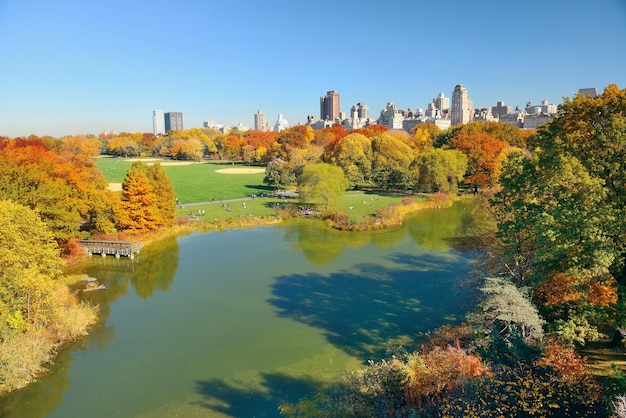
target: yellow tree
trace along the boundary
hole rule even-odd
[[[384,133],[373,137],[372,144],[373,157],[372,162],[372,177],[376,185],[387,189],[392,188],[405,188],[408,186],[409,166],[413,158],[413,154],[411,148],[403,142],[394,137]]]
[[[46,225],[33,210],[8,200],[0,201],[0,341],[9,329],[25,331],[34,326],[44,325],[51,319],[54,294],[54,279],[60,275],[62,265],[59,249],[52,234]]]

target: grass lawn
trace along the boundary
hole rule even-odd
[[[227,218],[274,216],[276,202],[285,203],[282,199],[261,197],[245,200],[246,206],[240,201],[222,202],[227,200],[248,198],[253,194],[258,195],[271,193],[272,189],[263,183],[264,173],[229,174],[216,172],[219,170],[237,168],[245,170],[247,166],[215,163],[192,163],[167,160],[143,159],[144,163],[149,164],[155,161],[159,161],[173,185],[176,195],[184,207],[177,209],[177,216],[196,215],[203,210],[205,215],[197,217],[200,222],[211,222]],[[391,202],[400,202],[404,196],[377,194],[359,191],[350,191],[343,195],[336,208],[346,213],[354,222],[362,217],[375,215],[378,208],[385,207]],[[109,183],[122,183],[126,174],[135,160],[129,159],[102,157],[95,160],[97,165]],[[300,204],[295,198],[289,198],[286,203]],[[260,167],[248,167],[253,170]],[[228,206],[231,210],[227,211]]]
[[[400,203],[405,196],[380,194],[357,191],[351,191],[345,193],[339,201],[337,205],[337,209],[340,210],[348,215],[352,221],[356,221],[361,217],[375,215],[378,208],[387,206],[389,203],[394,202]]]
[[[217,201],[227,199],[233,199],[245,197],[254,194],[269,193],[272,189],[263,183],[264,173],[242,174],[223,174],[215,171],[230,168],[245,168],[245,166],[238,165],[207,163],[196,163],[184,165],[167,165],[185,163],[166,160],[160,160],[161,165],[169,177],[178,198],[183,204],[191,202],[209,202],[213,199]],[[97,165],[109,183],[122,183],[127,172],[133,164],[133,159],[105,158],[96,159]],[[147,164],[157,160],[147,159],[143,161]],[[260,167],[250,167],[255,170]]]

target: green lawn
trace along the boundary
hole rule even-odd
[[[204,211],[204,215],[198,217],[199,221],[211,222],[217,219],[244,217],[271,216],[275,214],[275,204],[278,202],[282,204],[288,203],[299,204],[296,198],[289,198],[286,203],[283,199],[262,197],[245,200],[246,206],[243,205],[243,201],[224,201],[249,197],[253,194],[259,195],[271,193],[271,188],[263,184],[264,173],[252,174],[229,174],[217,173],[216,170],[228,168],[246,168],[240,165],[209,163],[196,163],[188,165],[166,165],[173,162],[168,160],[161,160],[162,167],[166,172],[174,188],[177,197],[184,207],[177,209],[177,215],[198,215],[199,211]],[[375,215],[378,208],[385,207],[391,202],[400,202],[403,196],[374,194],[358,191],[344,193],[336,208],[346,213],[354,222],[365,216]],[[133,162],[128,159],[103,157],[96,159],[96,164],[110,183],[122,183]],[[146,165],[155,160],[145,160]]]
[[[207,163],[196,163],[189,165],[177,165],[169,166],[165,164],[172,162],[163,160],[161,163],[175,190],[178,198],[182,203],[195,202],[206,202],[240,198],[256,194],[267,193],[271,192],[271,188],[263,184],[264,173],[252,174],[226,174],[216,173],[216,170],[228,168],[243,168],[244,166],[238,165]],[[133,163],[133,161],[117,158],[97,158],[95,162],[109,183],[122,183],[127,172]]]
[[[356,191],[352,191],[344,194],[338,203],[337,208],[338,209],[344,212],[354,221],[358,220],[361,217],[375,215],[378,208],[384,207],[393,202],[401,202],[404,196],[380,194]]]

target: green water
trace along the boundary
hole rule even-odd
[[[464,286],[475,253],[459,237],[459,227],[472,208],[466,203],[444,210],[425,211],[408,220],[401,229],[379,233],[344,233],[328,229],[320,222],[309,220],[268,227],[174,237],[147,249],[134,261],[95,257],[86,268],[88,274],[101,280],[108,289],[83,295],[93,303],[99,304],[103,321],[89,336],[62,350],[48,374],[28,387],[0,400],[0,415],[8,417],[278,417],[277,405],[286,399],[294,401],[366,362],[383,357],[387,348],[395,344],[414,349],[425,332],[443,324],[459,322],[474,302],[472,286]]]

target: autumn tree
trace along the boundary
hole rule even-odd
[[[356,187],[370,184],[372,173],[372,144],[371,140],[362,134],[352,133],[340,140],[329,155],[325,157],[326,162],[336,165],[341,167],[351,186]]]
[[[175,217],[176,212],[175,201],[175,191],[166,173],[158,161],[152,165],[147,167],[146,171],[146,175],[156,195],[155,205],[157,210],[158,216],[157,226],[171,226]]]
[[[58,280],[61,274],[62,262],[59,248],[46,223],[41,220],[37,213],[28,207],[3,199],[0,203],[0,360],[0,394],[24,386],[43,370],[42,364],[50,361],[55,347],[59,344],[85,334],[87,327],[95,321],[95,309],[78,303],[74,293]]]
[[[113,192],[107,190],[107,183],[91,159],[83,155],[67,151],[58,151],[49,149],[38,140],[5,140],[0,143],[0,191],[3,196],[37,211],[60,243],[77,236],[87,236],[94,233],[110,232],[115,222],[116,200]]]
[[[373,137],[372,144],[372,150],[373,154],[372,161],[372,178],[376,186],[388,189],[394,189],[392,188],[404,189],[408,187],[408,172],[409,166],[412,160],[412,151],[410,147],[401,141],[385,133]]]
[[[301,202],[320,201],[325,205],[327,212],[344,192],[348,184],[341,168],[336,166],[324,163],[318,163],[305,166],[303,172],[298,179],[299,195]]]
[[[414,152],[414,155],[418,155],[420,153],[433,147],[433,144],[436,138],[441,132],[440,128],[437,125],[429,123],[424,123],[417,125],[412,134],[409,145],[410,145]]]
[[[475,191],[480,187],[493,187],[497,181],[496,175],[499,171],[498,163],[501,161],[501,154],[510,146],[507,142],[496,139],[488,134],[484,133],[474,133],[468,134],[463,131],[459,131],[448,143],[448,148],[458,150],[464,153],[468,158],[468,168],[465,183],[474,186]]]
[[[122,189],[121,210],[119,220],[119,225],[121,229],[128,230],[132,232],[138,232],[157,229],[160,223],[158,205],[158,198],[152,183],[147,174],[146,166],[140,162],[135,162],[127,173],[122,185]]]
[[[25,331],[34,326],[46,324],[51,319],[54,294],[54,285],[53,280],[61,274],[60,250],[46,224],[31,209],[8,200],[2,200],[0,204],[0,341],[8,329]]]

